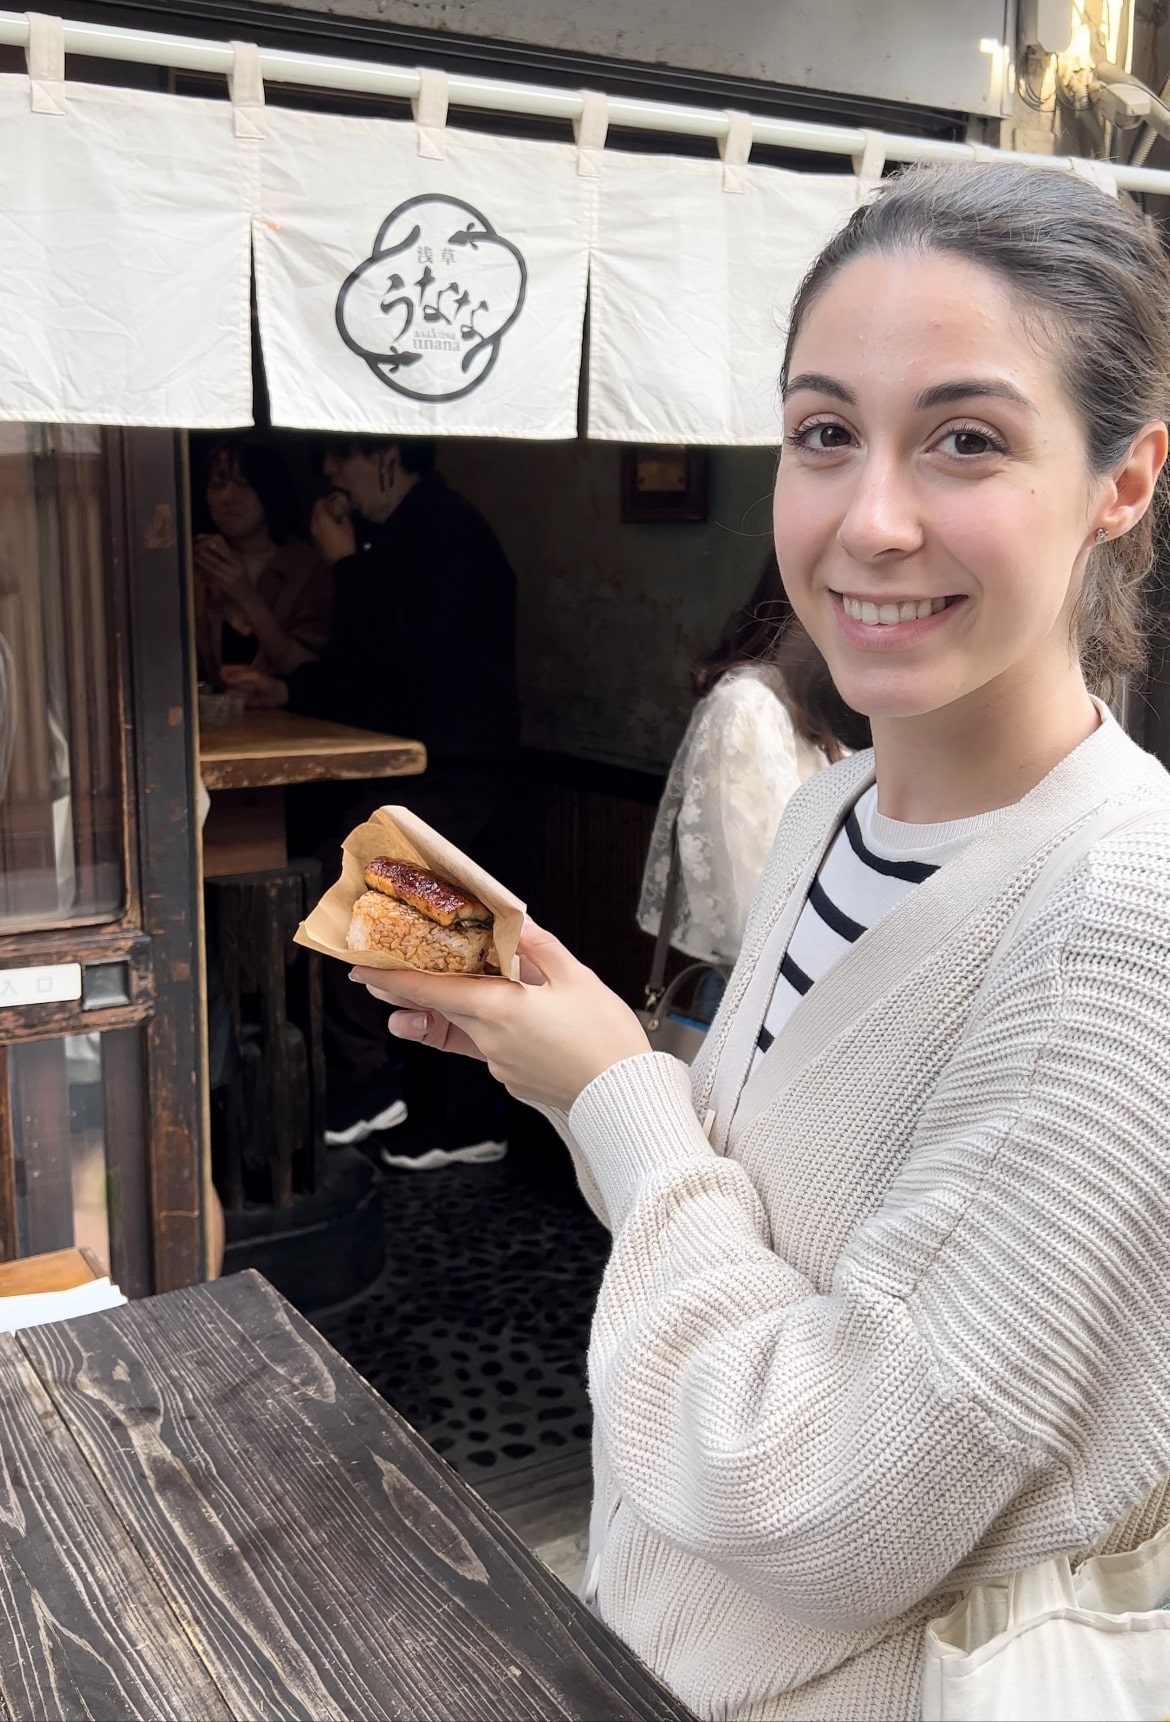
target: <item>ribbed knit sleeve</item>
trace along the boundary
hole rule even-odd
[[[589,1372],[599,1438],[623,1500],[662,1541],[709,1563],[792,1620],[847,1632],[890,1620],[940,1587],[981,1543],[982,1577],[995,1568],[993,1523],[1013,1503],[1013,1545],[1002,1570],[1091,1541],[1170,1466],[1170,908],[1165,835],[1101,844],[1026,929],[996,975],[905,1145],[904,1170],[846,1244],[830,1287],[817,1289],[773,1248],[765,1207],[742,1165],[714,1154],[692,1109],[686,1070],[659,1055],[626,1060],[589,1085],[569,1119],[616,1236],[594,1323]],[[1032,1483],[1059,1483],[1034,1492],[1046,1505],[1028,1517]]]

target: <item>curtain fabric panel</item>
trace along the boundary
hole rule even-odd
[[[45,103],[43,89],[24,76],[0,75],[0,420],[124,426],[235,427],[253,422],[249,326],[249,182],[252,166],[234,132],[231,105],[143,91],[62,82]],[[33,88],[40,88],[42,111],[34,111]]]
[[[550,439],[577,435],[577,404],[589,247],[591,181],[578,174],[576,147],[486,136],[404,122],[355,120],[268,108],[261,160],[260,212],[254,228],[258,311],[273,423],[321,431]]]
[[[859,199],[859,182],[851,175],[810,175],[765,168],[606,151],[600,157],[598,220],[591,265],[588,433],[592,438],[633,443],[774,445],[780,438],[777,385],[789,307],[802,277],[824,242],[843,224]]]
[[[787,309],[805,267],[859,199],[853,175],[804,175],[746,164],[644,155],[458,131],[445,125],[445,97],[424,123],[355,119],[265,106],[257,78],[246,95],[242,71],[234,102],[0,75],[0,420],[227,429],[252,423],[250,256],[254,254],[260,334],[274,425],[326,432],[559,439],[576,436],[587,281],[591,292],[588,434],[602,441],[773,445],[779,434],[776,386]]]

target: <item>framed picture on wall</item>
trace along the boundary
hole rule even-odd
[[[635,445],[621,450],[621,520],[622,524],[663,523],[701,523],[707,520],[708,455],[706,450],[682,445]]]

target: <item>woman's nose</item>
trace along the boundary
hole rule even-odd
[[[923,537],[922,526],[912,486],[894,461],[866,459],[859,471],[855,488],[837,532],[838,540],[850,555],[858,561],[872,561],[885,556],[909,554],[921,546]]]

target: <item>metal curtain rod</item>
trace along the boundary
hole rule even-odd
[[[235,62],[231,43],[109,26],[65,21],[65,52],[228,76]],[[406,99],[418,95],[420,82],[418,70],[261,47],[260,74],[269,81]],[[536,85],[450,74],[447,93],[452,106],[574,121],[582,112],[582,93]],[[730,122],[725,111],[611,96],[607,105],[611,126],[722,139]],[[860,158],[871,131],[752,115],[752,143]],[[880,133],[888,160],[903,162],[971,161],[973,152],[967,144]],[[1110,162],[1120,189],[1170,196],[1170,171]],[[25,14],[0,10],[0,45],[24,46],[29,36]],[[1019,165],[1069,167],[1073,159],[1026,152],[993,152]]]

